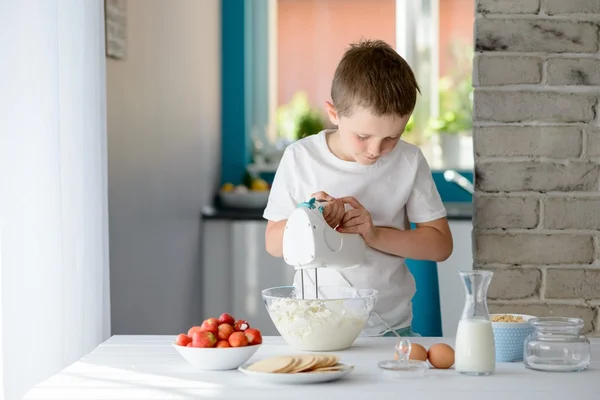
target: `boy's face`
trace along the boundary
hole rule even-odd
[[[376,116],[368,109],[360,107],[355,107],[350,116],[339,116],[331,103],[326,102],[326,108],[330,119],[333,124],[338,126],[338,132],[340,140],[340,150],[348,161],[355,161],[363,165],[372,165],[380,158],[394,149],[410,118],[410,114],[402,117],[394,116]]]

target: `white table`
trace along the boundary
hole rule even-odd
[[[300,399],[307,400],[369,398],[435,400],[495,400],[540,399],[549,400],[600,399],[600,339],[592,339],[592,364],[587,371],[575,373],[549,373],[526,370],[522,363],[498,363],[495,375],[486,377],[469,377],[460,375],[454,370],[428,370],[428,377],[414,380],[385,378],[377,366],[378,361],[392,358],[394,338],[359,338],[351,349],[337,353],[343,362],[355,365],[355,370],[345,378],[334,382],[311,385],[276,385],[259,383],[238,371],[213,372],[195,371],[170,345],[174,336],[113,336],[79,361],[33,388],[24,399],[266,399]],[[295,354],[300,353],[287,346],[280,337],[265,337],[263,345],[252,359],[258,359],[279,354]],[[417,338],[414,341],[427,346],[442,341],[453,345],[453,339]]]

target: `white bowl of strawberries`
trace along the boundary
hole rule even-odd
[[[192,326],[187,333],[182,333],[178,335],[173,345],[180,355],[194,367],[201,370],[227,370],[236,369],[250,359],[262,344],[262,336],[260,330],[250,327],[246,320],[235,320],[231,315],[224,313],[218,318],[210,318],[206,320],[199,326]]]

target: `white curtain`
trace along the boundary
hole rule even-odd
[[[110,335],[108,256],[105,75],[103,0],[10,0],[0,2],[0,320],[0,367],[5,399],[20,398],[31,386],[57,372],[93,349]]]

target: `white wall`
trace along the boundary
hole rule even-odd
[[[108,147],[112,334],[175,334],[187,329],[201,317],[201,269],[200,209],[209,202],[218,184],[220,153],[220,0],[128,0],[128,58],[124,61],[107,59]]]

